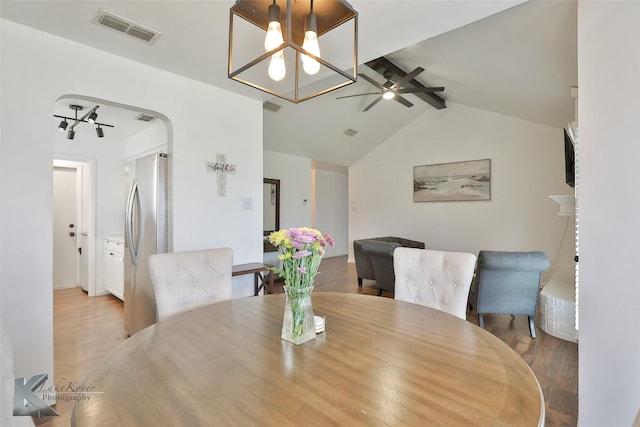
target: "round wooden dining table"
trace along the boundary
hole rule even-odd
[[[448,314],[419,305],[386,298],[355,294],[314,292],[312,301],[315,314],[325,318],[325,332],[316,335],[316,340],[297,346],[280,339],[285,300],[283,294],[249,297],[205,306],[168,318],[133,335],[110,352],[86,377],[83,389],[92,391],[75,403],[72,421],[73,426],[252,426],[539,426],[544,424],[544,400],[537,380],[527,364],[509,347],[493,335],[469,322]]]

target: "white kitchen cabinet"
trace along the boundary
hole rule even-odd
[[[105,289],[121,300],[124,300],[124,240],[119,236],[109,236],[104,239],[104,255]]]

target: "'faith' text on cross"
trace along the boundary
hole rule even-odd
[[[226,163],[226,155],[217,153],[217,160],[215,163],[211,162],[207,162],[207,172],[215,172],[217,175],[217,196],[226,196],[226,174],[235,174],[236,166],[231,164]]]

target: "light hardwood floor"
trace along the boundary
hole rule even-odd
[[[126,339],[123,317],[123,304],[113,296],[103,296],[91,298],[79,288],[54,291],[54,360],[55,366],[54,383],[60,386],[77,385],[81,384],[88,371],[115,346]],[[538,329],[536,340],[529,336],[527,318],[522,316],[512,319],[507,315],[485,315],[485,328],[501,339],[518,353],[530,366],[538,379],[544,393],[546,409],[546,426],[575,426],[577,422],[577,345],[550,336]],[[358,293],[376,295],[375,282],[366,280],[361,288],[357,285],[355,264],[348,264],[345,256],[323,259],[315,284],[315,293],[324,291]],[[73,402],[59,401],[55,408],[62,416],[36,419],[36,424],[40,426],[53,427],[70,425]],[[468,313],[468,320],[477,324],[475,313]],[[275,292],[282,292],[281,283],[277,282]],[[384,292],[382,297],[393,297]]]

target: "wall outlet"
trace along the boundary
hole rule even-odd
[[[245,210],[252,210],[253,208],[253,199],[251,198],[243,198],[242,201],[242,209]]]

